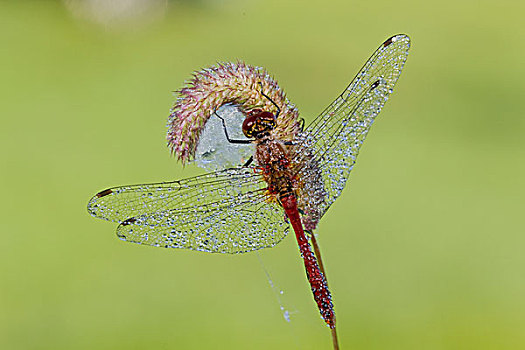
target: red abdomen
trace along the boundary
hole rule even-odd
[[[304,233],[297,206],[296,198],[292,193],[281,196],[280,200],[285,212],[289,219],[295,232],[296,237],[304,263],[308,280],[311,286],[312,292],[321,314],[326,323],[333,329],[335,326],[335,315],[330,293],[328,288],[326,279],[320,269],[316,258]]]

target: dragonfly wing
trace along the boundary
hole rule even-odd
[[[298,176],[305,179],[305,186],[303,190],[311,207],[317,212],[312,214],[317,222],[339,195],[345,186],[361,146],[375,118],[388,99],[400,75],[408,54],[410,43],[409,37],[405,35],[396,35],[386,41],[376,50],[346,89],[310,124],[297,141],[295,150],[298,160]]]
[[[267,185],[252,168],[235,168],[178,181],[170,182],[117,187],[105,190],[94,196],[88,204],[88,210],[92,215],[103,219],[120,223],[116,233],[121,239],[135,243],[172,248],[181,248],[211,252],[226,253],[240,253],[273,246],[280,242],[287,234],[288,226],[284,219],[284,214],[278,204],[269,202],[265,194]]]

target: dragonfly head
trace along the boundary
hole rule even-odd
[[[248,112],[246,118],[243,123],[242,128],[243,132],[246,137],[259,139],[268,134],[268,132],[274,129],[277,123],[275,115],[270,112],[259,109],[255,109]]]

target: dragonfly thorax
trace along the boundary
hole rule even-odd
[[[248,113],[246,118],[243,123],[242,130],[246,137],[260,139],[268,135],[269,131],[273,130],[277,123],[275,115],[270,112],[259,109],[254,109]]]

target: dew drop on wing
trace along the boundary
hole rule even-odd
[[[287,322],[291,322],[290,315],[289,311],[287,310],[286,309],[283,313],[283,316]]]

